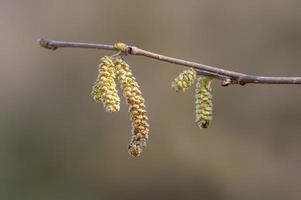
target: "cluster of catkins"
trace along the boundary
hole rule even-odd
[[[96,103],[102,103],[107,112],[116,112],[120,110],[120,100],[116,86],[115,79],[118,79],[121,88],[124,96],[129,107],[128,109],[132,123],[132,135],[130,143],[128,147],[130,154],[136,157],[141,155],[142,149],[146,146],[146,142],[149,136],[149,127],[147,113],[145,107],[145,100],[138,84],[128,64],[121,58],[112,56],[112,57],[105,56],[100,59],[100,63],[98,69],[98,76],[92,90],[91,94]],[[185,92],[194,82],[197,79],[195,95],[196,122],[200,128],[207,128],[212,120],[212,108],[213,106],[212,101],[211,86],[212,78],[207,76],[196,77],[196,71],[192,68],[191,68],[180,73],[178,77],[176,77],[172,83],[172,88],[177,92]],[[116,43],[113,47],[123,53],[126,53],[127,49],[126,45],[122,43]]]
[[[129,66],[123,59],[119,58],[112,58],[105,56],[100,61],[97,80],[92,88],[91,94],[94,100],[98,103],[102,102],[107,112],[115,112],[119,111],[120,107],[120,99],[116,87],[115,78],[117,77],[123,91],[123,95],[125,98],[129,106],[129,110],[132,122],[132,137],[130,143],[128,147],[130,154],[136,157],[140,155],[142,151],[142,148],[146,146],[146,140],[148,139],[149,135],[148,136],[149,128],[148,119],[145,107],[145,101],[140,90],[136,79],[133,75]]]
[[[212,78],[207,76],[201,76],[197,78],[197,80],[195,92],[195,121],[200,128],[207,128],[211,122],[213,118],[212,115],[213,107],[212,100],[212,96],[211,92],[212,90],[211,86]],[[189,68],[191,69],[186,70],[179,74],[179,76],[174,79],[172,83],[172,88],[177,92],[183,92],[187,90],[194,82],[196,78],[196,72],[193,68]]]

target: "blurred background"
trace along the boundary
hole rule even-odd
[[[254,85],[221,87],[219,81],[214,81],[214,120],[209,129],[201,131],[194,122],[194,105],[193,88],[185,93],[175,93],[170,87],[172,79],[186,68],[139,57],[127,57],[126,61],[130,64],[144,94],[151,125],[150,139],[147,147],[140,158],[132,158],[127,152],[131,127],[124,98],[121,103],[121,113],[107,114],[101,104],[95,104],[89,93],[97,75],[97,65],[101,56],[113,54],[107,51],[80,49],[61,49],[51,51],[38,47],[36,40],[41,37],[60,40],[112,44],[119,41],[159,53],[245,73],[275,76],[301,76],[301,2],[297,0],[257,0],[253,1],[231,0],[222,1],[208,0],[188,0],[184,1],[160,0],[145,1],[75,0],[0,0],[0,193],[0,199],[44,200],[145,199],[205,199],[209,200],[232,199],[301,199],[301,193],[301,122],[301,85]]]

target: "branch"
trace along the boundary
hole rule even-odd
[[[203,75],[210,76],[216,79],[222,80],[222,85],[225,86],[232,84],[237,84],[244,85],[248,83],[265,84],[301,84],[301,77],[272,77],[249,75],[232,71],[197,63],[171,57],[166,56],[148,51],[139,48],[134,46],[126,46],[124,53],[126,55],[135,55],[142,56],[154,59],[161,61],[184,66],[194,68],[199,75]],[[73,42],[59,41],[46,39],[41,39],[37,40],[40,46],[48,49],[55,50],[59,48],[64,48],[68,47],[73,48],[102,49],[104,50],[121,51],[113,45],[86,43]]]

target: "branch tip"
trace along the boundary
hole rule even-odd
[[[56,50],[58,47],[51,45],[49,40],[43,38],[39,38],[37,41],[40,46],[44,48],[52,50]]]

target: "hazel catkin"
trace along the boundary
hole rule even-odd
[[[130,143],[128,147],[130,154],[136,157],[140,155],[142,151],[142,149],[146,146],[146,142],[149,136],[149,127],[147,113],[145,107],[145,101],[139,88],[139,86],[135,78],[132,73],[130,68],[128,64],[120,58],[117,58],[115,61],[116,74],[121,86],[122,91],[123,89],[123,94],[126,99],[127,103],[129,106],[130,117],[132,122],[132,135]]]
[[[174,79],[172,83],[172,88],[177,92],[183,92],[187,90],[193,83],[196,78],[196,72],[193,68],[189,68],[191,69],[186,70],[179,74],[179,76]]]
[[[213,106],[212,99],[213,97],[211,93],[212,89],[211,87],[212,77],[202,76],[197,79],[196,87],[195,92],[195,97],[196,101],[195,102],[196,118],[195,120],[199,127],[202,128],[207,128],[211,122],[213,118],[212,114],[213,110]]]
[[[98,103],[102,102],[107,112],[115,112],[119,111],[120,107],[120,99],[118,95],[118,91],[116,89],[116,84],[114,79],[116,76],[116,72],[115,68],[114,63],[109,57],[105,56],[100,59],[101,62],[100,62],[99,66],[97,79],[93,87],[92,86],[92,90],[91,94],[94,100]]]

